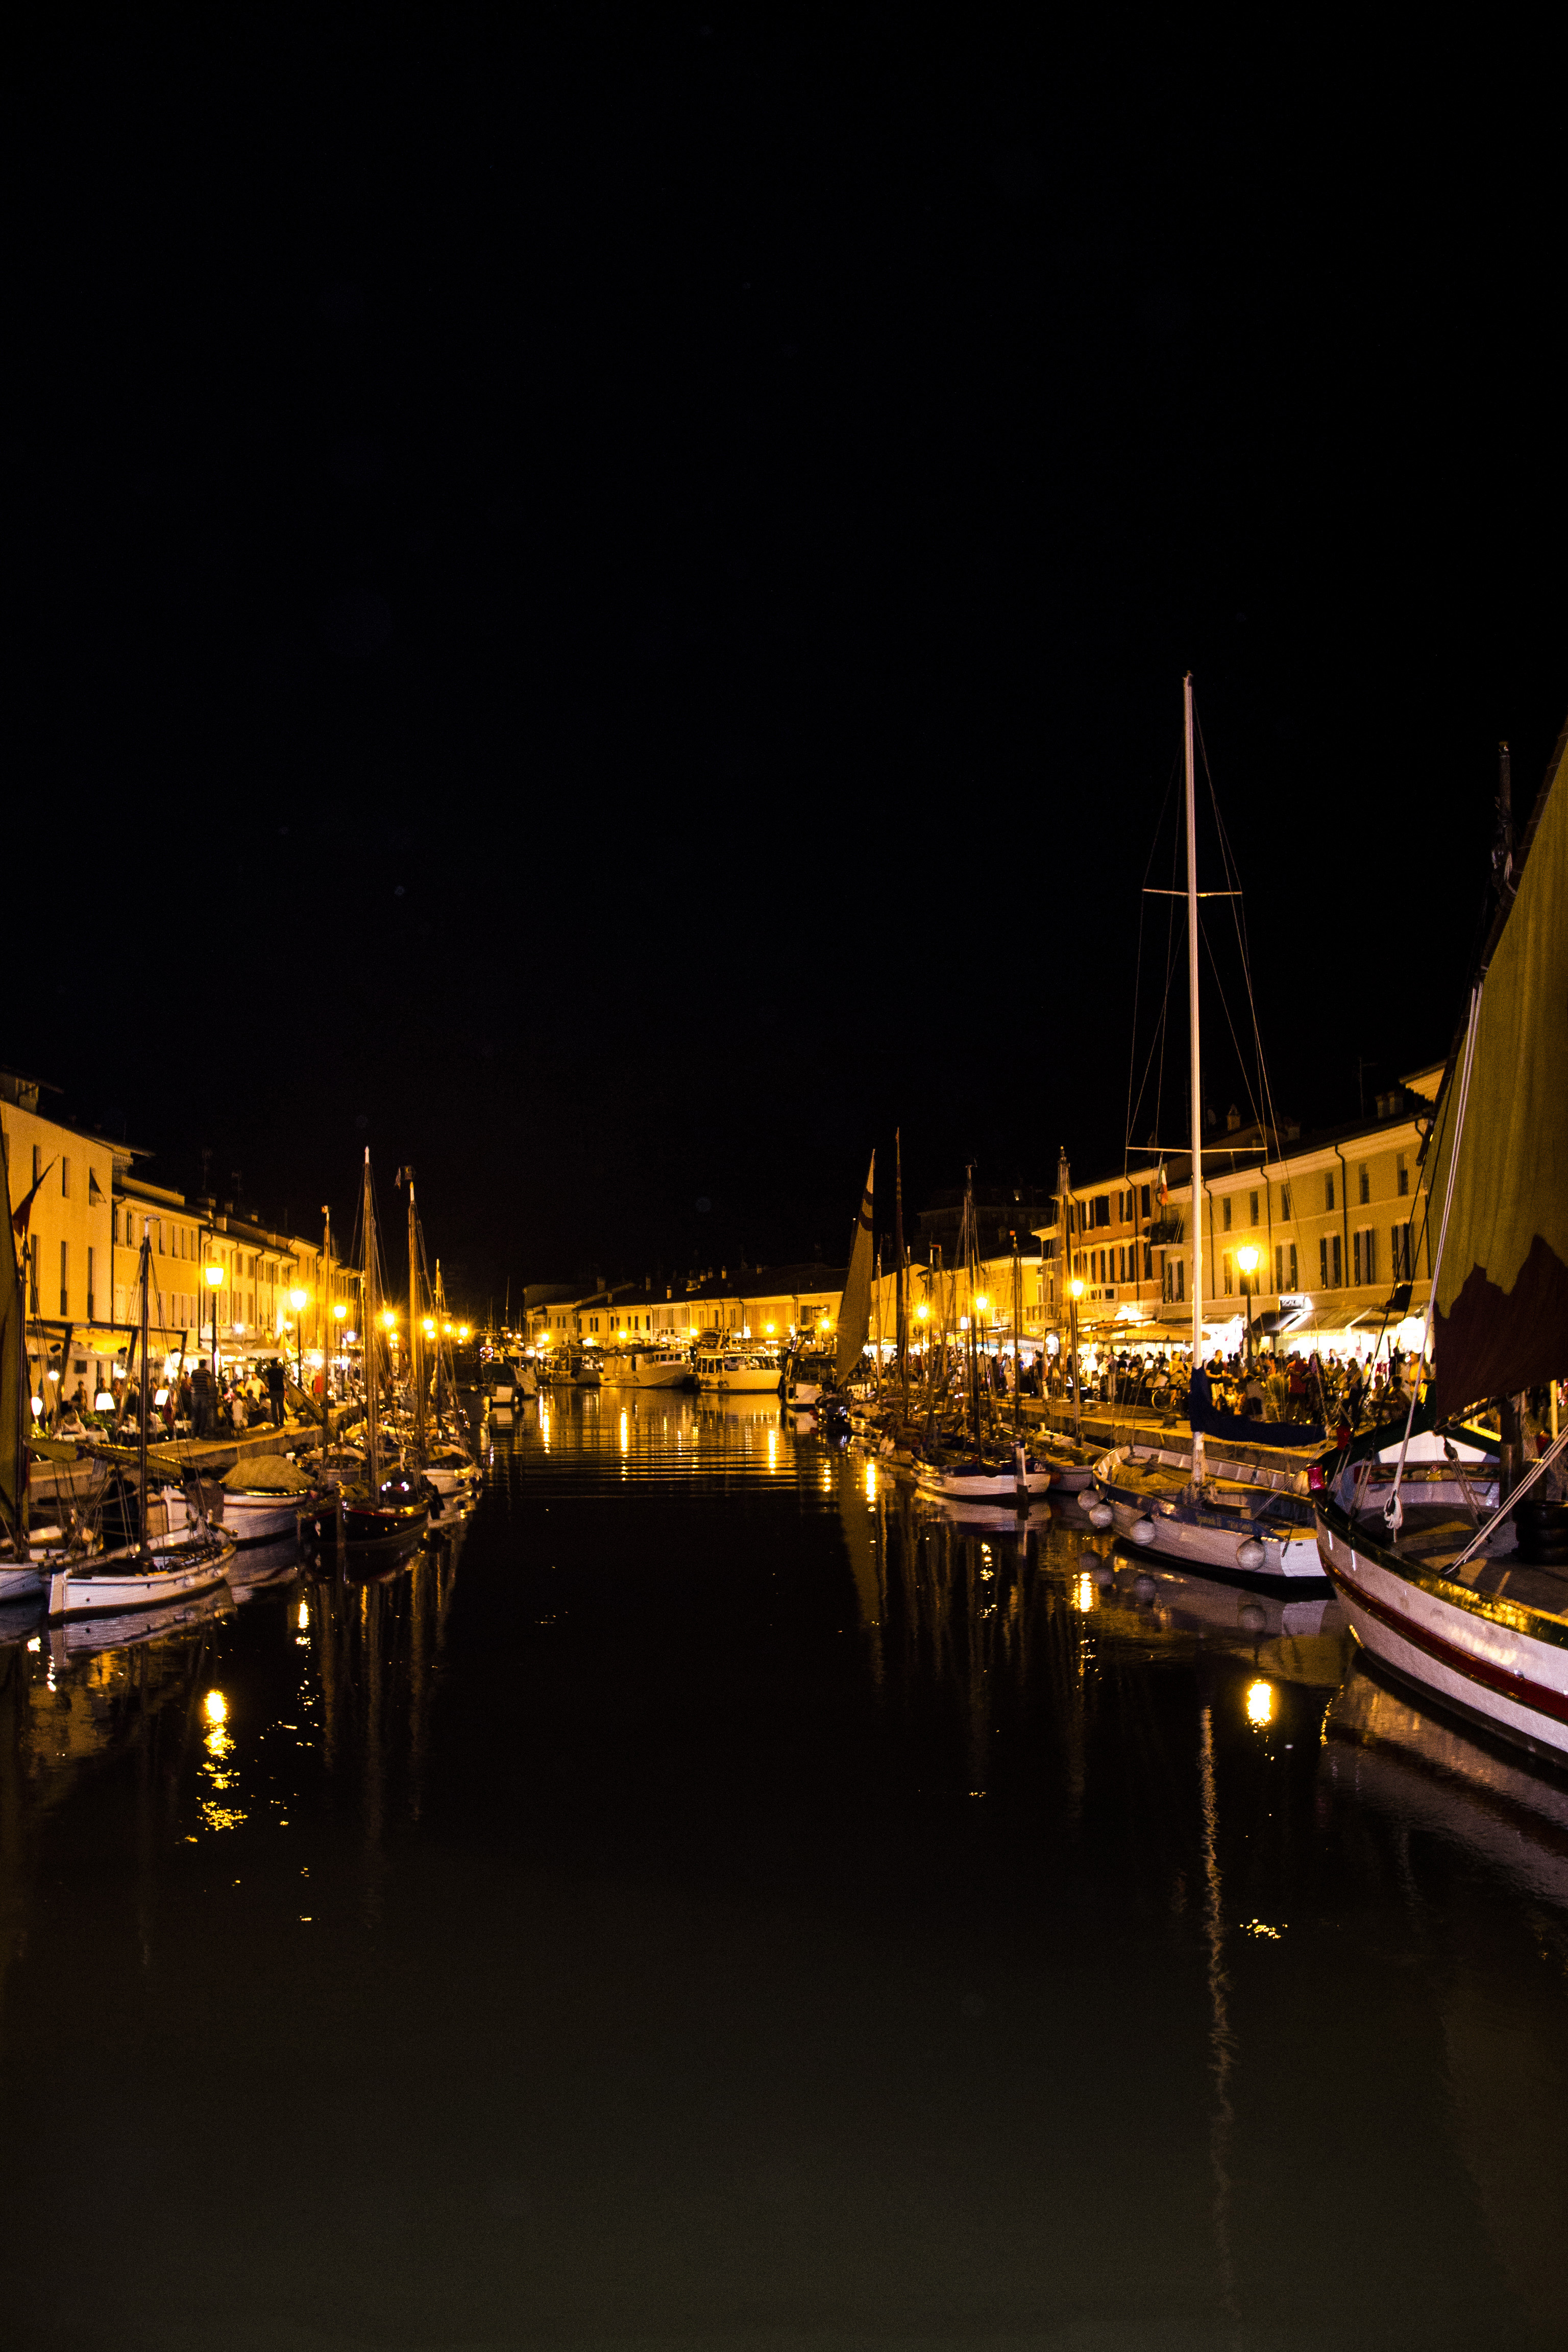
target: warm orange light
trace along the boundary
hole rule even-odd
[[[1081,1298],[1086,1286],[1080,1278],[1074,1278],[1069,1286],[1072,1297],[1076,1300]]]
[[[1247,1244],[1239,1247],[1237,1254],[1238,1264],[1243,1274],[1249,1278],[1258,1266],[1260,1254],[1257,1246]]]
[[[984,1313],[990,1304],[988,1297],[984,1295],[976,1295],[974,1303],[977,1310]]]
[[[332,1310],[334,1318],[341,1322],[346,1319],[347,1308],[345,1302],[340,1301],[334,1304]]]
[[[209,1286],[215,1289],[222,1286],[225,1276],[225,1270],[221,1264],[209,1264],[204,1266],[205,1278]]]
[[[293,1286],[289,1293],[289,1302],[296,1314],[300,1313],[309,1302],[310,1294],[301,1286]]]
[[[383,1312],[382,1319],[383,1327],[386,1331],[390,1332],[395,1328],[396,1317],[391,1309]]]
[[[428,1318],[424,1319],[422,1326],[424,1335],[427,1338],[435,1338],[437,1327],[433,1319]]]

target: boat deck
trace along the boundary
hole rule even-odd
[[[1568,1570],[1521,1562],[1514,1555],[1480,1553],[1456,1570],[1453,1564],[1477,1532],[1476,1522],[1462,1511],[1444,1503],[1404,1504],[1404,1523],[1399,1538],[1392,1546],[1380,1511],[1357,1513],[1353,1525],[1426,1573],[1446,1576],[1472,1591],[1490,1598],[1505,1598],[1530,1608],[1558,1615],[1568,1613]]]

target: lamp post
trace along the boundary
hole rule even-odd
[[[1252,1359],[1252,1340],[1250,1322],[1251,1281],[1259,1262],[1259,1251],[1256,1245],[1249,1244],[1239,1246],[1237,1255],[1241,1274],[1244,1306],[1245,1353],[1247,1367],[1250,1370]]]
[[[1081,1278],[1074,1277],[1069,1286],[1070,1352],[1071,1360],[1075,1427],[1075,1442],[1081,1443],[1081,1383],[1079,1353],[1079,1302],[1082,1297],[1085,1286]]]
[[[214,1256],[204,1267],[204,1275],[211,1294],[212,1318],[212,1372],[216,1395],[218,1374],[218,1292],[224,1278],[224,1266],[216,1258],[216,1239],[213,1243]]]
[[[289,1302],[295,1315],[297,1350],[297,1375],[300,1391],[303,1397],[302,1347],[303,1311],[309,1303],[310,1294],[304,1287],[297,1285],[289,1293]]]

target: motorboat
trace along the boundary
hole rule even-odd
[[[668,1349],[634,1349],[605,1355],[601,1370],[602,1385],[635,1389],[687,1389],[695,1384],[692,1360],[686,1351]],[[777,1386],[776,1371],[773,1385]]]
[[[776,1351],[748,1348],[699,1349],[693,1359],[698,1392],[737,1393],[778,1393],[782,1368]]]

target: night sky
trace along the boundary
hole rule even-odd
[[[911,1211],[974,1160],[979,1181],[1050,1183],[1059,1143],[1085,1175],[1121,1164],[1142,883],[1165,880],[1185,667],[1242,883],[1274,1100],[1309,1123],[1348,1119],[1371,1088],[1447,1048],[1483,907],[1499,737],[1510,737],[1521,817],[1568,705],[1561,335],[1563,180],[1548,61],[1524,46],[1374,50],[1326,19],[1274,42],[1108,16],[1097,47],[1051,11],[693,12],[578,7],[280,26],[263,11],[43,23],[13,69],[8,925],[20,920],[0,1058],[62,1087],[67,1108],[154,1150],[153,1180],[234,1191],[268,1220],[351,1214],[360,1154],[417,1168],[430,1244],[472,1304],[503,1284],[843,1253],[872,1144],[885,1224],[897,1123]],[[1216,1004],[1212,1087],[1219,1113],[1237,1089]]]

